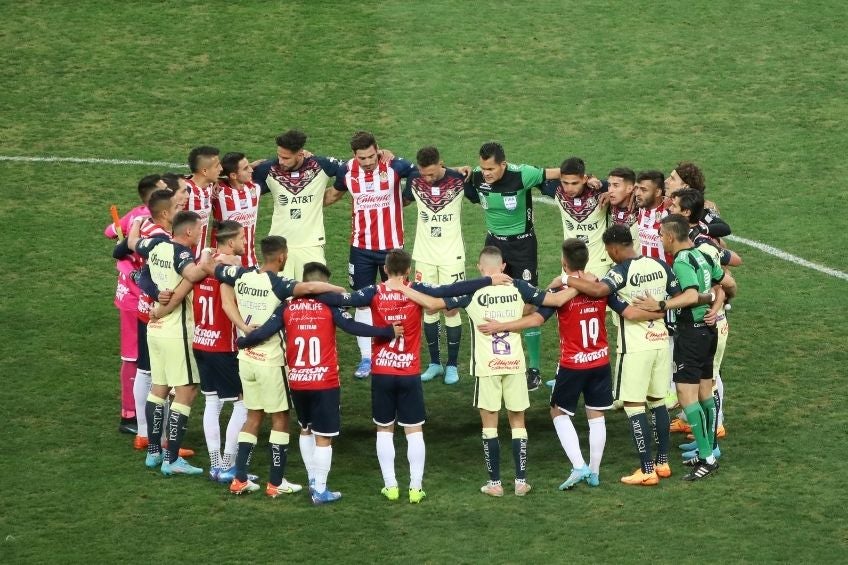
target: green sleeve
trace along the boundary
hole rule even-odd
[[[521,164],[519,167],[524,188],[531,188],[543,184],[545,177],[545,170],[531,165]]]

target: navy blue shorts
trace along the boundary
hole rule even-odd
[[[608,363],[603,366],[589,369],[571,369],[560,366],[557,373],[556,382],[551,395],[550,406],[558,408],[570,416],[574,416],[580,394],[584,396],[584,404],[587,409],[604,410],[612,408],[613,402],[610,365]]]
[[[138,320],[138,338],[137,365],[137,369],[149,372],[151,370],[150,366],[149,351],[147,341],[147,325],[140,320]]]
[[[353,290],[358,290],[373,285],[376,281],[378,273],[382,282],[388,279],[384,269],[385,261],[388,251],[381,251],[365,250],[351,246],[349,256],[348,273],[349,284]]]
[[[200,377],[201,389],[202,394],[216,394],[222,400],[236,400],[242,393],[242,385],[239,375],[239,366],[236,352],[209,352],[195,349],[193,351]]]
[[[401,426],[414,426],[423,424],[426,419],[422,383],[419,375],[405,376],[371,374],[372,416],[374,423],[380,426],[387,426],[392,424],[396,421]]]
[[[676,370],[673,375],[673,382],[685,384],[699,384],[701,380],[711,380],[713,376],[713,362],[717,346],[717,333],[716,328],[702,323],[696,326],[679,324],[676,329],[673,353],[673,361]]]
[[[485,240],[485,245],[497,247],[501,251],[503,260],[506,264],[505,273],[511,277],[524,280],[534,285],[538,285],[538,270],[537,249],[538,245],[535,233],[521,236],[498,236],[488,233]]]
[[[299,425],[304,429],[310,429],[314,434],[324,436],[338,436],[340,431],[340,388],[316,390],[290,390],[292,403],[295,408]]]

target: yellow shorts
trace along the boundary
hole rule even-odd
[[[435,285],[442,285],[451,284],[465,279],[465,265],[464,261],[452,261],[447,263],[436,265],[419,261],[415,262],[415,280],[419,282],[429,283]]]
[[[242,384],[244,405],[249,410],[260,410],[266,413],[274,413],[288,411],[290,404],[288,387],[283,367],[270,365],[263,365],[239,359],[239,373]]]
[[[665,398],[668,388],[668,378],[671,361],[671,355],[667,346],[660,349],[626,353],[617,355],[617,362],[616,377],[614,387],[614,399],[626,402],[645,402],[648,397],[659,399]]]
[[[286,264],[281,272],[286,278],[303,281],[303,269],[305,264],[311,262],[318,262],[326,265],[326,261],[324,251],[324,246],[311,246],[313,247],[293,248],[288,249]]]
[[[713,379],[717,378],[720,374],[720,370],[724,355],[729,332],[729,326],[725,314],[721,314],[716,324],[717,334],[717,347],[713,362]]]
[[[174,387],[199,384],[200,379],[194,356],[192,351],[191,342],[181,338],[170,338],[147,335],[152,384],[163,386]]]
[[[500,411],[502,404],[508,411],[520,412],[529,408],[530,404],[526,376],[523,372],[519,374],[499,375],[476,377],[473,405],[477,408],[492,412]]]

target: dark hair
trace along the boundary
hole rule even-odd
[[[420,149],[417,153],[416,160],[419,167],[425,167],[438,164],[440,163],[440,155],[438,149],[433,146],[427,146]]]
[[[305,146],[307,139],[306,134],[301,131],[295,129],[291,129],[281,134],[276,137],[276,144],[277,146],[293,152],[299,152]]]
[[[672,234],[675,241],[680,242],[688,241],[690,228],[689,223],[685,217],[679,214],[672,214],[662,219],[660,223],[664,230]]]
[[[700,168],[692,162],[682,161],[674,168],[680,178],[685,182],[687,186],[701,192],[705,192],[705,178]]]
[[[673,198],[678,199],[681,210],[686,210],[690,212],[689,219],[689,224],[694,224],[698,222],[703,214],[704,204],[704,198],[703,193],[691,187],[679,190],[673,194]]]
[[[161,179],[167,186],[171,190],[175,192],[180,189],[179,180],[181,179],[185,180],[185,176],[181,174],[172,172],[167,172],[162,174]]]
[[[560,169],[560,173],[564,175],[578,175],[582,176],[585,175],[585,164],[583,160],[577,157],[570,157],[562,162]]]
[[[227,152],[221,160],[222,170],[222,174],[225,178],[229,178],[229,175],[233,173],[237,173],[240,161],[245,158],[245,154],[238,152]]]
[[[656,170],[650,170],[646,171],[641,171],[637,176],[635,181],[640,182],[647,180],[652,182],[663,192],[665,191],[665,187],[664,182],[665,177],[662,171]]]
[[[576,238],[570,238],[563,241],[562,246],[562,254],[566,264],[570,270],[577,271],[583,270],[588,262],[589,256],[588,248],[585,242]]]
[[[156,185],[162,180],[162,176],[158,174],[151,174],[141,178],[138,183],[137,188],[139,196],[143,202],[145,201],[153,191],[154,191],[160,188]]]
[[[213,221],[213,229],[215,232],[216,241],[220,244],[224,244],[239,235],[243,228],[243,227],[239,222],[231,220],[226,220],[222,221]]]
[[[161,212],[170,207],[172,198],[173,198],[174,194],[170,189],[158,189],[151,194],[148,200],[147,206],[150,213],[153,218],[157,217]]]
[[[365,131],[356,131],[351,139],[350,146],[353,151],[364,150],[372,146],[377,147],[377,142],[373,134]]]
[[[280,254],[287,252],[287,242],[285,238],[281,236],[271,235],[273,236],[267,236],[261,240],[260,245],[261,253],[264,261],[268,261]]]
[[[191,172],[195,173],[199,171],[199,162],[201,158],[211,158],[219,155],[220,153],[218,148],[210,146],[198,146],[191,150],[188,156],[188,165]]]
[[[494,246],[484,246],[481,250],[478,256],[478,260],[484,256],[484,255],[494,257],[498,257],[503,263],[503,256],[502,251],[498,248]]]
[[[506,160],[505,152],[503,147],[500,143],[493,141],[482,144],[478,155],[484,160],[487,160],[493,157],[496,163],[500,164]]]
[[[175,235],[184,231],[189,227],[192,226],[201,220],[201,217],[196,212],[190,211],[181,211],[176,214],[172,220],[172,233]]]
[[[614,224],[605,231],[602,236],[602,240],[605,245],[614,244],[629,246],[632,246],[633,242],[633,238],[629,228],[621,224]]]
[[[331,273],[327,266],[319,262],[307,262],[303,268],[303,281],[322,281],[326,282],[330,280]]]
[[[636,176],[635,172],[631,169],[626,167],[616,167],[608,173],[608,177],[619,177],[631,184],[634,184],[636,180]]]
[[[385,272],[390,276],[395,276],[404,274],[410,269],[412,262],[411,255],[407,251],[397,248],[389,251],[386,256],[385,263]]]

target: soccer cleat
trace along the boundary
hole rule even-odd
[[[580,482],[587,479],[591,473],[591,472],[588,466],[584,465],[581,469],[572,469],[570,476],[558,487],[562,491],[570,489]]]
[[[118,430],[120,433],[136,435],[138,432],[138,427],[136,418],[121,418]]]
[[[328,490],[323,491],[319,493],[319,492],[312,491],[311,496],[311,500],[314,505],[322,505],[332,503],[338,501],[342,496],[340,492],[335,492]]]
[[[193,466],[186,461],[182,457],[178,457],[176,460],[170,463],[164,460],[160,469],[161,473],[166,476],[179,475],[177,474],[188,475],[196,475],[203,474],[203,468]]]
[[[523,481],[516,480],[515,483],[514,492],[516,496],[524,496],[530,492],[532,488],[529,484]]]
[[[683,451],[689,451],[696,450],[697,448],[697,442],[693,440],[693,441],[682,444],[679,445],[679,449]]]
[[[697,461],[699,457],[697,447],[693,450],[687,451],[682,454],[682,457],[685,465],[693,466]],[[717,459],[721,457],[721,452],[720,447],[715,447],[712,452],[713,456],[717,458]]]
[[[147,453],[145,459],[145,466],[150,469],[154,469],[162,465],[163,459],[163,455],[160,451],[160,453],[156,454]]]
[[[418,489],[410,488],[408,492],[409,498],[409,502],[413,504],[419,503],[426,497],[426,493],[422,489]]]
[[[266,495],[272,498],[275,498],[282,494],[292,494],[302,490],[302,486],[294,483],[289,483],[284,477],[279,485],[275,486],[270,483],[266,484]]]
[[[381,489],[380,493],[390,501],[395,501],[399,499],[399,490],[398,486],[386,486]]]
[[[502,484],[499,482],[495,482],[489,481],[481,487],[480,491],[484,494],[495,497],[502,497],[504,493]]]
[[[680,418],[676,418],[671,422],[670,429],[670,433],[689,433],[691,430],[691,426]]]
[[[435,378],[443,375],[444,371],[441,365],[431,363],[426,370],[422,373],[420,378],[422,382],[427,382],[432,380]]]
[[[220,477],[220,473],[224,470],[219,467],[211,467],[209,471],[209,479],[214,482],[218,482]]]
[[[553,389],[556,383],[556,379],[552,379],[545,382],[546,386]]]
[[[723,439],[726,435],[726,431],[723,425],[722,425],[718,427],[716,435],[718,439]],[[694,435],[690,433],[686,435],[686,439],[692,440],[694,439]]]
[[[599,475],[596,473],[590,473],[590,474],[586,479],[587,484],[591,487],[595,487],[599,486],[600,482],[599,479]]]
[[[220,469],[217,481],[224,484],[229,484],[235,479],[237,474],[236,468],[237,467],[233,466],[228,469]],[[247,480],[255,482],[258,481],[258,475],[247,473]]]
[[[535,368],[528,368],[526,372],[527,385],[528,391],[534,391],[538,389],[542,382],[541,375],[539,369]]]
[[[670,478],[672,475],[671,466],[667,463],[662,464],[656,463],[655,466],[655,471],[658,477],[663,478]]]
[[[371,375],[371,360],[366,358],[362,358],[360,362],[353,375],[355,379],[364,379]]]
[[[620,481],[624,484],[642,486],[653,486],[659,484],[659,478],[656,472],[644,473],[641,468],[637,468],[632,475],[621,477]]]
[[[444,380],[444,384],[448,385],[452,385],[458,383],[460,379],[458,373],[457,366],[447,366],[445,370]]]
[[[133,446],[135,450],[143,450],[147,449],[148,445],[148,438],[143,436],[136,436],[133,442]]]
[[[182,448],[182,446],[179,450],[178,457],[185,458],[190,458],[195,455],[195,451],[191,449],[187,448]],[[168,444],[167,440],[162,442],[162,448],[167,450]]]
[[[234,494],[238,495],[255,492],[261,489],[259,485],[249,480],[244,481],[240,481],[237,479],[233,479],[229,486],[229,491]]]
[[[705,461],[700,461],[691,472],[683,477],[683,480],[688,481],[694,481],[702,479],[712,475],[717,471],[719,466],[718,461],[712,464],[708,463]]]

